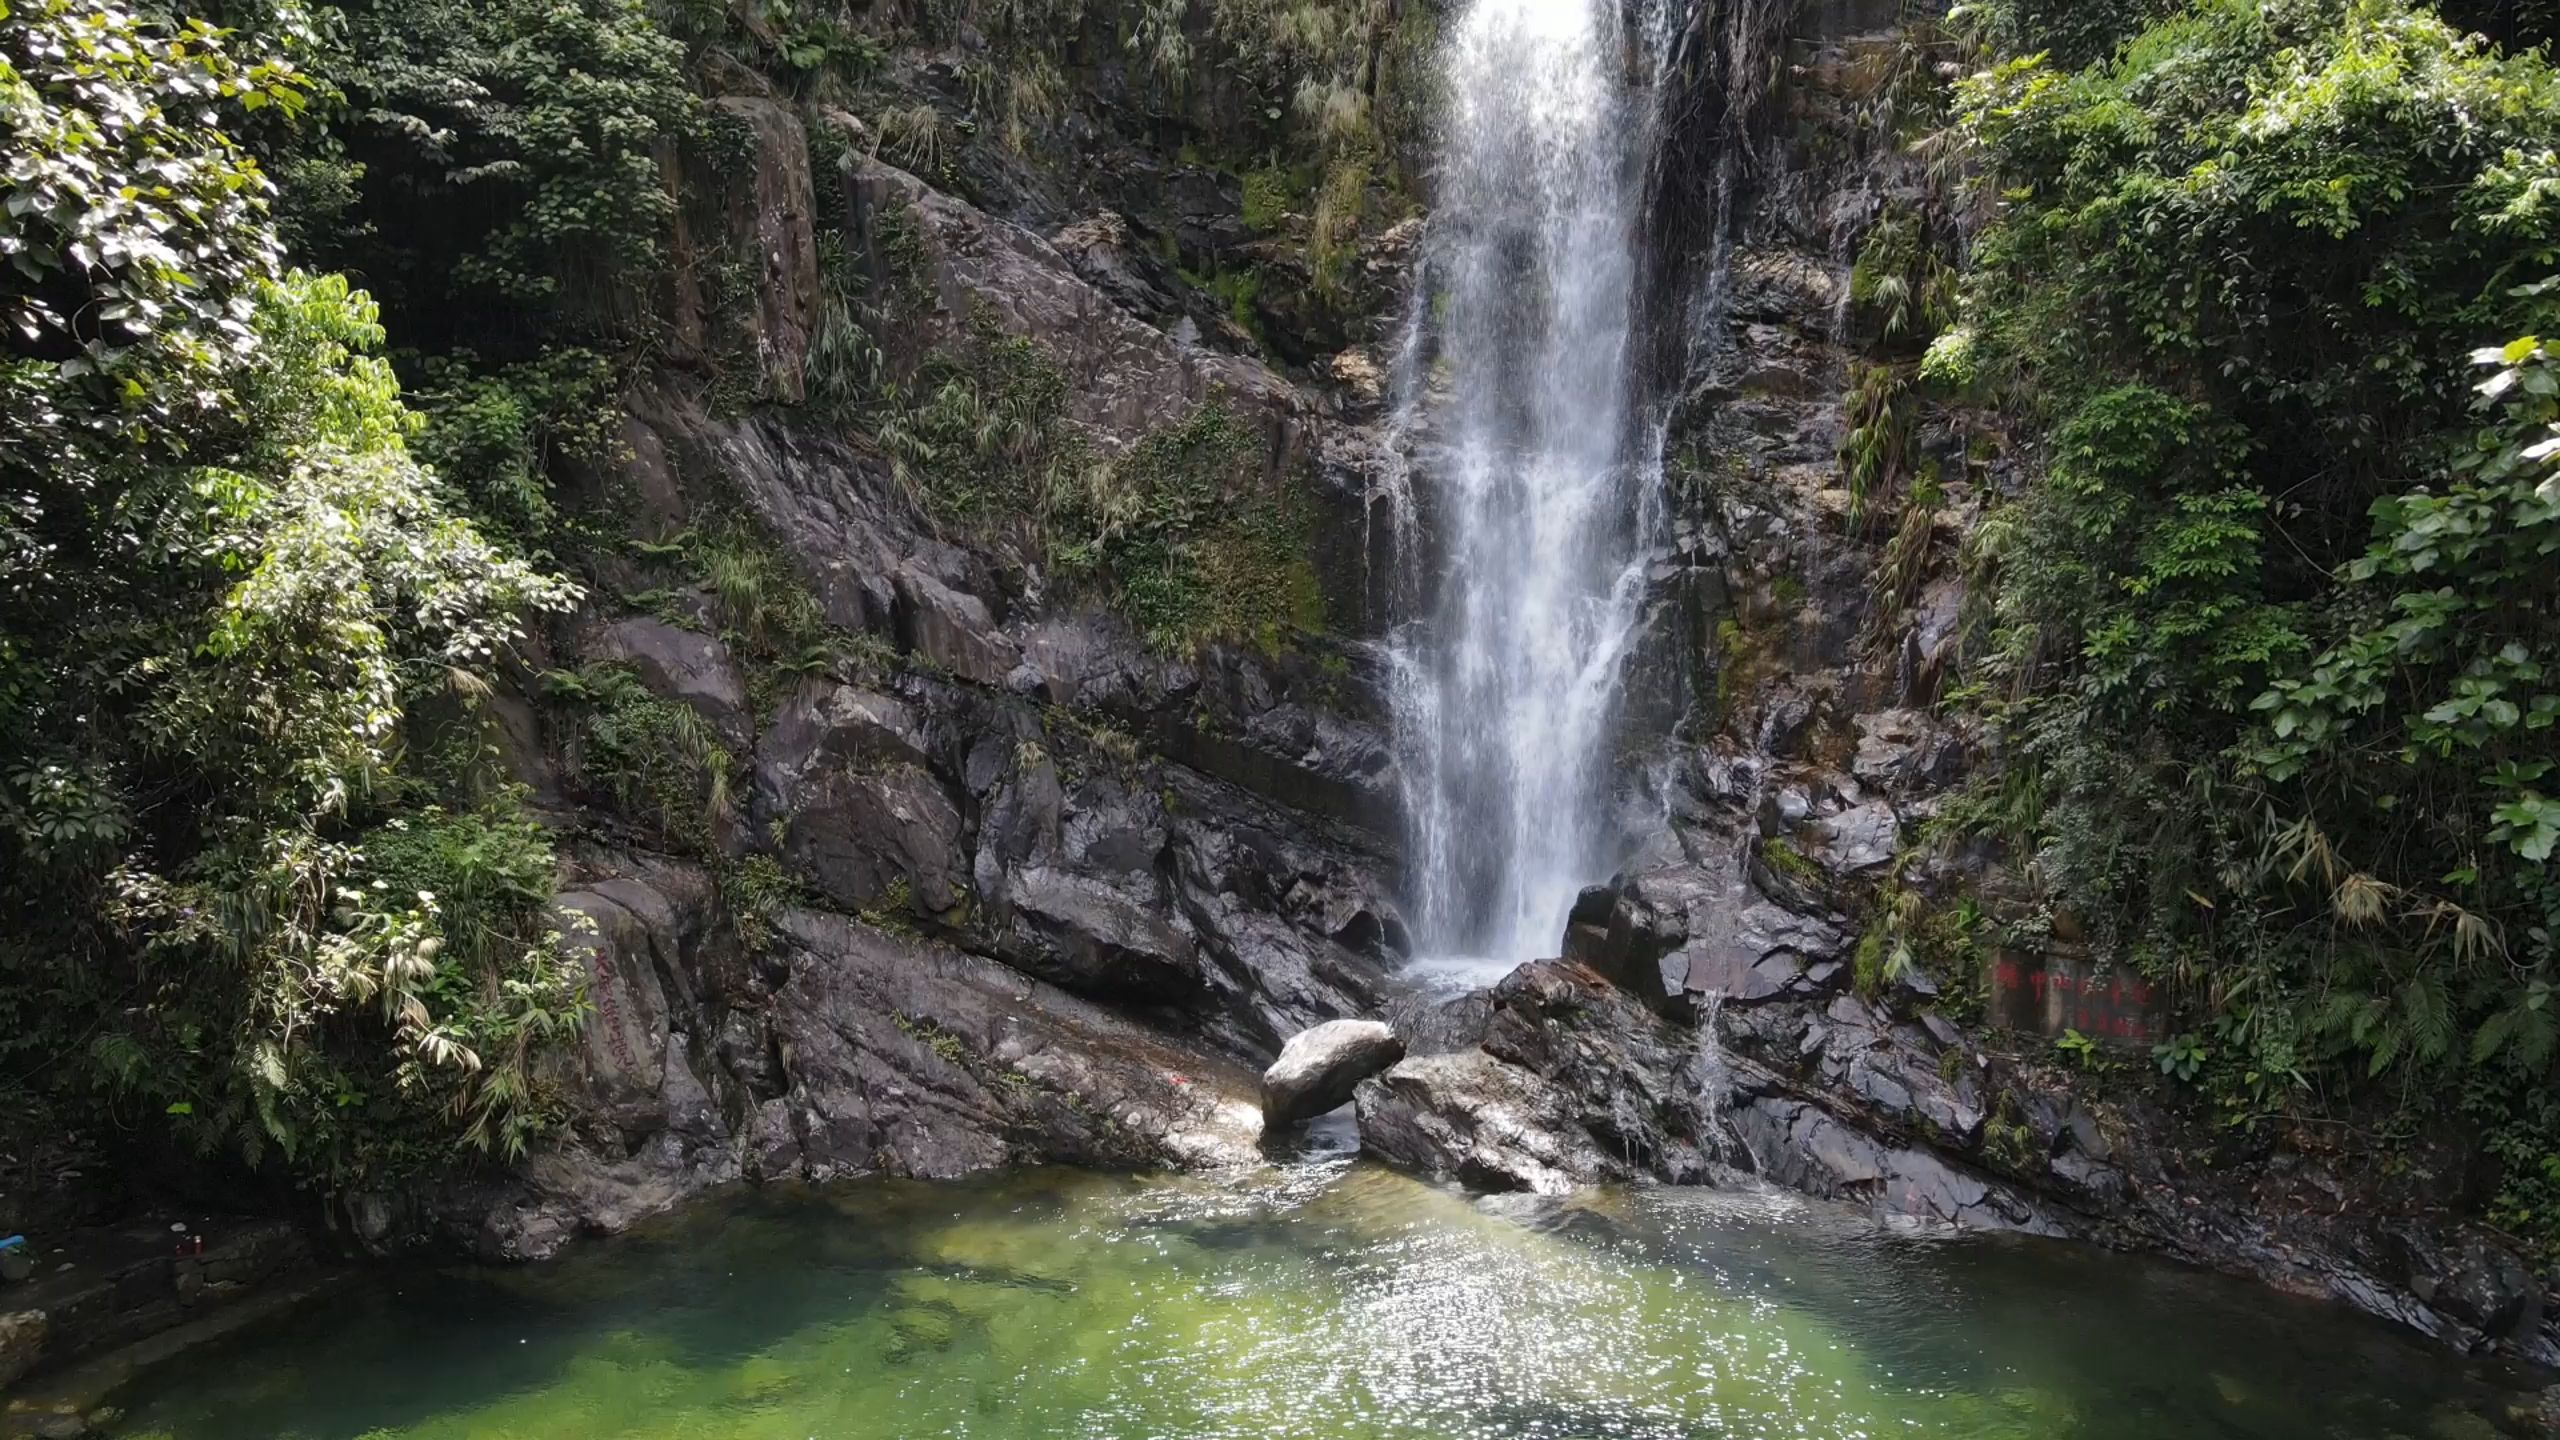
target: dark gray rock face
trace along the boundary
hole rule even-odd
[[[1983,1052],[1907,986],[1867,999],[1832,974],[1817,984],[1789,945],[1774,944],[1729,993],[1697,996],[1695,1024],[1663,1019],[1656,980],[1639,968],[1632,985],[1572,959],[1525,964],[1477,1001],[1420,1009],[1403,1022],[1417,1053],[1359,1090],[1364,1146],[1396,1165],[1490,1189],[1545,1189],[1647,1176],[1672,1183],[1719,1183],[1742,1174],[1899,1221],[2087,1239],[2145,1249],[2361,1308],[2466,1348],[2498,1345],[2527,1358],[2550,1347],[2542,1288],[2515,1254],[2481,1231],[2439,1222],[2401,1222],[2384,1231],[2335,1207],[2345,1182],[2295,1162],[2288,1173],[2217,1185],[2185,1168],[2178,1123],[2143,1106],[2089,1101],[2068,1071]],[[1705,876],[1647,876],[1653,906],[1685,885],[1712,894]],[[1584,917],[1621,912],[1622,884],[1585,898]],[[2306,1207],[2278,1186],[2331,1197],[2327,1208]],[[1790,927],[1765,920],[1742,928],[1775,938]],[[1788,983],[1758,985],[1755,973],[1784,969]]]
[[[759,808],[780,826],[780,851],[829,900],[849,910],[865,910],[902,886],[908,909],[919,915],[937,915],[958,905],[968,880],[964,819],[956,803],[929,772],[912,765],[897,765],[880,771],[822,770],[793,777],[771,774],[774,783],[759,794]]]
[[[1336,1020],[1308,1029],[1291,1038],[1261,1079],[1265,1130],[1297,1123],[1349,1103],[1359,1083],[1403,1059],[1406,1047],[1389,1026],[1378,1021]]]
[[[2401,1236],[2409,1289],[2419,1301],[2484,1336],[2508,1340],[2539,1330],[2544,1308],[2543,1291],[2524,1262],[2512,1252],[2476,1233],[2456,1237],[2449,1244],[2419,1231]]]
[[[1036,866],[1010,871],[1001,894],[1012,916],[1007,955],[1024,969],[1083,993],[1130,999],[1184,1000],[1198,995],[1206,988],[1196,943],[1153,906],[1133,898],[1104,878]]]
[[[1871,873],[1893,861],[1900,847],[1900,821],[1891,804],[1875,800],[1824,818],[1815,824],[1821,842],[1817,857],[1825,868],[1840,876]]]
[[[1649,900],[1642,886],[1622,883],[1585,889],[1570,915],[1563,945],[1563,956],[1602,973],[1626,990],[1671,1013],[1680,1013],[1686,1001],[1689,964],[1676,956],[1689,937],[1685,912],[1676,906],[1659,908]]]
[[[1169,1040],[1142,1025],[976,957],[884,937],[855,922],[813,914],[792,917],[787,930],[797,953],[792,980],[776,993],[772,1020],[790,1084],[782,1098],[799,1144],[795,1170],[814,1178],[882,1169],[937,1178],[1036,1157],[1106,1164],[1234,1162],[1249,1154],[1260,1130],[1253,1117],[1254,1078],[1249,1071]]]
[[[849,910],[865,910],[900,888],[913,915],[939,915],[958,906],[967,889],[966,824],[959,803],[929,770],[929,741],[912,705],[894,697],[814,679],[784,703],[757,749],[754,815],[786,860],[830,901]]]
[[[720,867],[763,857],[791,878],[793,893],[750,918],[703,861],[620,847],[579,851],[555,909],[587,969],[596,1015],[579,1056],[580,1121],[574,1139],[532,1158],[515,1177],[383,1206],[380,1246],[440,1230],[497,1257],[536,1257],[730,1181],[878,1172],[934,1176],[1042,1159],[1133,1165],[1224,1164],[1256,1153],[1260,1067],[1301,1030],[1380,1008],[1405,937],[1393,895],[1391,760],[1366,652],[1316,638],[1286,656],[1221,645],[1166,657],[1109,614],[1048,603],[1035,566],[1002,539],[956,540],[927,520],[881,460],[782,410],[715,420],[673,383],[637,392],[629,468],[654,533],[682,523],[693,477],[715,475],[799,568],[829,622],[879,645],[792,681],[776,704],[711,635],[636,616],[594,625],[571,645],[630,662],[654,692],[697,707],[751,763],[743,814],[724,826]],[[1129,311],[1155,282],[1105,223],[1052,244],[873,162],[855,177],[869,204],[902,207],[920,244],[936,308],[916,321],[927,344],[988,322],[1047,348],[1073,376],[1067,412],[1099,454],[1113,454],[1211,394],[1270,435],[1273,484],[1324,450],[1322,407],[1258,361],[1204,348]],[[772,172],[736,186],[736,227],[776,246],[786,290],[744,322],[796,355],[805,161],[792,158],[782,110],[747,106]]]
[[[1042,1158],[1108,1165],[1210,1165],[1249,1161],[1259,1136],[1256,1076],[1241,1066],[981,956],[814,910],[786,912],[771,946],[745,974],[733,974],[703,876],[689,867],[615,859],[635,871],[562,896],[562,909],[591,917],[590,974],[597,1011],[579,1076],[592,1124],[577,1143],[537,1155],[509,1185],[456,1192],[382,1226],[388,1244],[401,1226],[457,1229],[487,1258],[541,1259],[581,1233],[611,1233],[713,1186],[741,1179],[820,1178],[880,1172],[938,1178]]]
[[[902,567],[895,576],[897,631],[901,644],[958,678],[985,685],[1003,684],[1022,658],[1019,645],[999,629],[985,602],[975,595],[952,587],[920,567]]]

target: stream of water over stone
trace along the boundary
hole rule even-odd
[[[1443,568],[1429,612],[1407,627],[1399,647],[1396,703],[1412,846],[1417,952],[1462,973],[1461,956],[1484,957],[1484,977],[1554,949],[1576,892],[1608,868],[1606,764],[1623,662],[1638,627],[1642,540],[1658,498],[1659,447],[1633,395],[1631,327],[1638,285],[1638,223],[1649,120],[1643,86],[1629,83],[1663,45],[1650,22],[1602,0],[1472,0],[1452,23],[1440,60],[1446,106],[1419,326],[1427,327],[1428,365],[1403,366],[1401,408],[1427,437],[1418,471],[1432,497]]]

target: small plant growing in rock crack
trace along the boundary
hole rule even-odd
[[[1997,1111],[1984,1123],[1983,1153],[1994,1167],[2020,1176],[2031,1176],[2041,1169],[2032,1132],[2020,1116],[2015,1095],[2004,1090]]]
[[[931,1018],[910,1015],[904,1012],[894,1012],[895,1023],[902,1033],[924,1044],[947,1063],[965,1068],[971,1053],[959,1037]]]
[[[689,705],[654,696],[630,666],[609,662],[589,665],[575,672],[547,671],[541,683],[547,696],[580,706],[583,746],[578,765],[582,780],[611,794],[619,810],[654,833],[660,841],[687,853],[706,853],[712,846],[712,819],[731,810],[733,781],[740,762],[710,723]]]
[[[755,853],[716,872],[720,895],[728,907],[740,941],[750,953],[761,954],[771,947],[782,911],[807,901],[806,888],[775,856]]]
[[[1825,877],[1819,866],[1783,837],[1770,837],[1763,840],[1760,847],[1760,856],[1766,866],[1774,873],[1809,886],[1819,886]]]
[[[875,929],[899,936],[913,938],[919,934],[912,917],[912,887],[904,875],[889,881],[872,903],[858,910],[858,918]]]

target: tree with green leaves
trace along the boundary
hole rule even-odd
[[[2059,905],[2082,915],[2119,960],[2174,981],[2213,1040],[2201,1075],[2237,1122],[2398,1078],[2402,1094],[2458,1075],[2506,1170],[2504,1217],[2560,1245],[2560,1204],[2526,1196],[2560,1143],[2560,1118],[2526,1102],[2551,1076],[2560,811],[2552,768],[2560,709],[2554,399],[2552,273],[2560,267],[2560,77],[2543,54],[2505,48],[2410,0],[2214,0],[2085,8],[1996,0],[1975,15],[1997,52],[1957,87],[1956,131],[1981,167],[1990,216],[1963,282],[1962,313],[1921,366],[1936,394],[1999,411],[2030,459],[2024,490],[1989,516],[1976,546],[1991,595],[1973,689],[2006,742],[1999,785],[1964,808],[2011,839]]]
[[[0,114],[9,156],[0,191],[0,655],[0,1063],[0,1087],[23,1122],[51,1099],[164,1119],[203,1146],[285,1156],[295,1175],[339,1181],[444,1156],[457,1138],[517,1146],[548,1121],[544,1061],[580,1021],[582,987],[544,927],[550,851],[502,792],[476,783],[472,727],[423,724],[425,702],[467,712],[529,612],[566,604],[570,589],[479,534],[409,449],[418,421],[401,403],[371,302],[338,279],[284,269],[265,174],[235,135],[259,111],[297,112],[309,87],[271,40],[92,0],[0,5]]]

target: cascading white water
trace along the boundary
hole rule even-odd
[[[1428,439],[1420,476],[1431,491],[1443,569],[1433,610],[1404,629],[1396,651],[1396,702],[1412,848],[1418,954],[1484,957],[1486,973],[1553,951],[1578,888],[1605,875],[1611,856],[1605,769],[1623,660],[1638,627],[1642,540],[1658,503],[1659,448],[1631,393],[1641,194],[1649,116],[1627,77],[1630,53],[1660,52],[1660,36],[1635,33],[1614,0],[1473,0],[1452,27],[1441,58],[1447,109],[1426,268],[1431,299],[1413,312],[1432,363],[1410,367],[1399,408]]]

